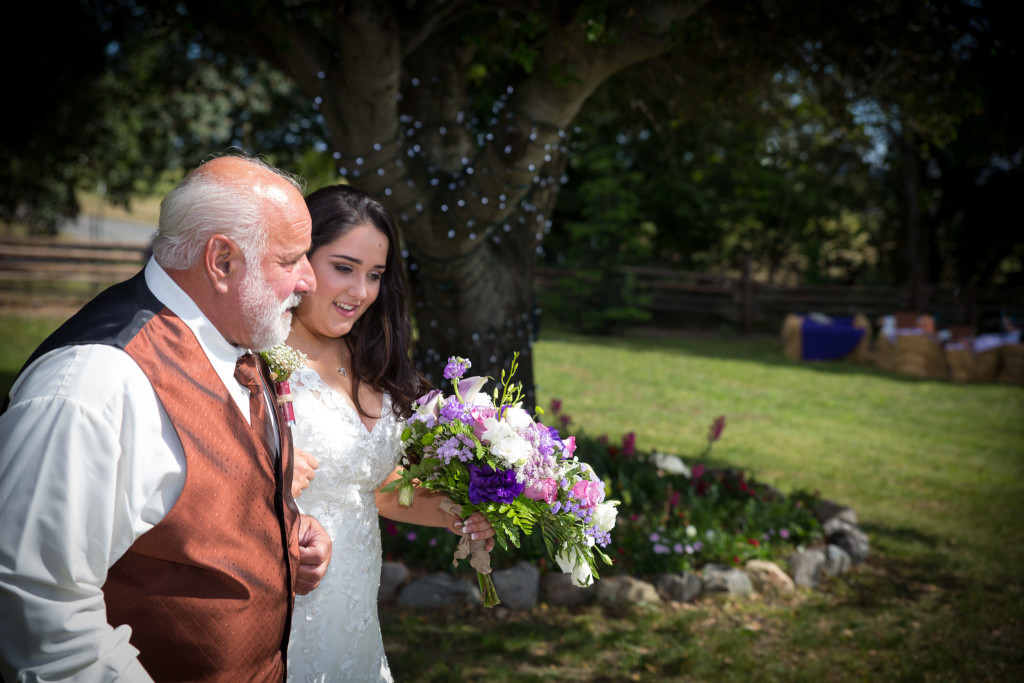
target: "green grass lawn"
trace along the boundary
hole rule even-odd
[[[872,542],[872,556],[850,574],[788,597],[702,598],[697,604],[636,608],[536,609],[529,612],[482,611],[427,613],[383,608],[384,639],[398,681],[1016,681],[1024,674],[1024,386],[964,385],[905,378],[851,363],[803,364],[787,361],[776,338],[703,337],[598,339],[548,332],[534,348],[539,404],[558,398],[577,429],[616,440],[633,430],[639,448],[697,456],[713,417],[725,414],[728,424],[712,455],[716,464],[739,467],[784,491],[805,487],[855,509]],[[22,359],[59,320],[0,317],[0,380],[5,390]]]

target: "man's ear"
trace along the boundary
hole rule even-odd
[[[245,267],[245,258],[238,246],[228,237],[219,234],[210,238],[206,244],[203,255],[203,263],[206,274],[214,290],[221,294],[227,293],[231,288],[233,282],[238,282],[242,278]]]

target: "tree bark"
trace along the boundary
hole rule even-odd
[[[458,355],[471,359],[474,373],[499,379],[517,350],[520,354],[518,379],[533,402],[532,341],[537,335],[532,280],[537,250],[547,230],[566,164],[568,132],[580,107],[601,83],[621,69],[672,49],[677,27],[709,0],[623,3],[606,8],[604,22],[613,39],[595,40],[586,17],[549,15],[543,36],[535,37],[536,59],[494,102],[489,116],[478,118],[473,111],[474,86],[468,75],[480,45],[468,37],[481,21],[522,11],[519,3],[459,1],[410,3],[355,0],[290,13],[287,21],[261,21],[249,44],[294,79],[307,94],[320,98],[322,115],[341,175],[354,185],[379,195],[398,215],[404,236],[412,293],[418,365],[437,382],[447,356]]]

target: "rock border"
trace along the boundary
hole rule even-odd
[[[826,500],[816,505],[814,512],[825,534],[825,545],[792,553],[785,560],[788,572],[774,562],[756,559],[748,561],[742,568],[715,564],[704,565],[699,572],[664,573],[655,575],[650,581],[624,575],[605,577],[586,589],[573,586],[569,575],[559,572],[542,573],[530,562],[521,562],[512,568],[494,571],[492,577],[503,606],[511,610],[529,610],[542,601],[552,606],[572,607],[596,601],[600,604],[627,604],[673,602],[691,603],[706,594],[747,595],[792,593],[798,588],[814,589],[824,577],[838,577],[865,561],[870,551],[869,537],[859,528],[857,514],[851,508]],[[414,578],[402,562],[383,562],[378,603],[396,602],[399,606],[426,609],[480,605],[481,597],[476,582],[437,572]]]

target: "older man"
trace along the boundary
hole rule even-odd
[[[297,297],[316,288],[307,256],[311,224],[298,184],[279,171],[251,158],[221,157],[201,165],[164,199],[152,259],[139,275],[102,293],[43,343],[21,372],[0,422],[0,669],[4,680],[139,680],[282,681],[294,595],[311,591],[325,574],[331,541],[312,517],[299,516],[290,492],[293,445],[268,396],[263,371],[251,352],[284,340]]]

